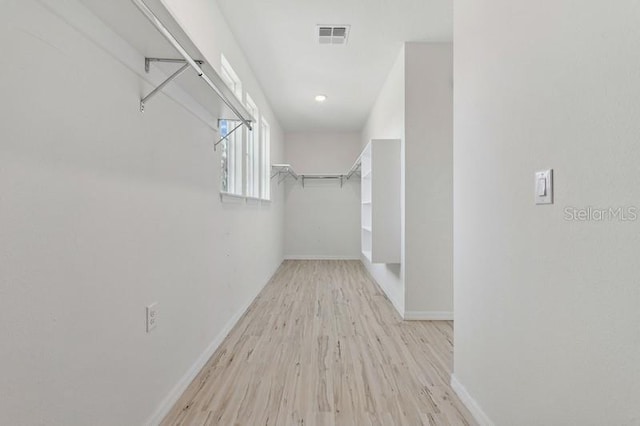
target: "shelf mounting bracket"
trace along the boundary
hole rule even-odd
[[[239,128],[244,125],[244,122],[240,120],[225,119],[224,121],[227,121],[239,123],[230,131],[224,136],[214,143],[214,151],[216,151],[217,146],[223,141],[228,139],[228,137],[234,133]],[[219,124],[222,120],[218,120],[218,128],[220,127]]]
[[[154,58],[145,58],[145,72],[149,74],[151,62],[172,63],[176,63],[183,64],[181,67],[147,95],[141,99],[140,104],[140,111],[144,112],[145,108],[145,104],[153,97],[157,94],[168,84],[178,77],[191,66],[186,60],[182,59]],[[201,66],[204,62],[200,60],[196,60],[195,62]]]

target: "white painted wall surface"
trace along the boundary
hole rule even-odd
[[[286,258],[360,259],[360,179],[356,176],[344,183],[341,189],[339,180],[306,180],[304,189],[301,182],[290,179],[280,185],[285,187],[285,219],[284,234]],[[351,168],[360,153],[360,133],[292,133],[285,135],[285,159],[298,173],[311,174],[344,174]],[[320,109],[329,105],[319,105]]]
[[[372,139],[401,139],[401,167],[404,168],[405,157],[404,153],[405,101],[405,50],[403,46],[372,109],[365,126],[362,131],[362,149]],[[401,173],[401,231],[402,239],[401,264],[372,264],[365,257],[360,258],[367,269],[383,290],[401,316],[404,315],[405,305],[404,272],[404,236],[405,232],[404,213],[404,173]]]
[[[451,43],[406,43],[405,48],[405,158],[405,263],[405,314],[407,318],[422,319],[452,319],[453,311],[453,84],[453,55]]]
[[[4,425],[137,425],[153,419],[162,409],[161,405],[199,359],[262,288],[282,259],[282,192],[276,191],[274,203],[261,205],[221,204],[218,195],[220,154],[212,152],[213,131],[173,101],[160,94],[143,115],[137,110],[140,93],[149,89],[136,74],[33,0],[3,0],[0,18],[0,97],[0,242],[0,378],[0,416]],[[253,76],[240,59],[235,66],[264,112],[268,110]],[[159,326],[150,334],[145,333],[145,304],[159,302]],[[282,160],[282,132],[271,114],[273,161]],[[220,50],[232,52],[229,59],[240,58],[231,37],[218,37]],[[213,7],[205,11],[216,23],[211,37],[227,34]],[[70,7],[76,2],[68,1],[57,7]]]
[[[640,221],[565,221],[565,208],[604,208],[640,205],[640,80],[637,73],[640,68],[640,4],[632,1],[606,2],[515,2],[504,0],[460,0],[455,2],[455,140],[454,145],[455,377],[486,417],[485,422],[500,425],[640,425],[640,261]],[[534,205],[534,171],[553,167],[555,174],[555,205]]]

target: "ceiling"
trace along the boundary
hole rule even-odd
[[[392,65],[404,41],[448,41],[452,39],[453,21],[452,0],[217,0],[223,13],[282,125],[286,131],[360,131]],[[347,45],[319,45],[315,28],[319,24],[346,24],[351,26]],[[325,94],[328,99],[323,103],[314,102],[316,94]]]

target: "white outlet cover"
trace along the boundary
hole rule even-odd
[[[151,304],[146,307],[146,329],[147,333],[153,330],[157,325],[158,310],[158,306],[157,302]]]
[[[534,195],[536,204],[553,204],[553,172],[552,168],[547,170],[539,171],[535,173],[534,186]]]

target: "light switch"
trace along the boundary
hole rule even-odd
[[[546,194],[546,179],[542,178],[538,178],[537,181],[537,196],[545,196]]]
[[[535,204],[553,204],[553,169],[548,169],[550,170],[539,171],[535,173]]]

